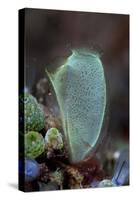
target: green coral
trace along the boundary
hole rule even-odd
[[[31,131],[26,134],[25,135],[25,157],[32,159],[34,159],[40,155],[44,152],[45,144],[44,145],[44,140],[43,136],[39,133],[37,132]]]
[[[47,132],[45,138],[45,143],[47,150],[51,151],[54,150],[61,150],[63,147],[63,142],[61,133],[57,130],[59,129],[54,128],[50,128]]]
[[[44,124],[45,120],[44,113],[37,101],[36,98],[34,98],[31,94],[27,93],[25,93],[24,96],[23,101],[24,99],[24,122],[25,122],[24,124],[25,132],[28,131],[39,131],[44,128]]]

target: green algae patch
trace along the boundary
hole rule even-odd
[[[34,159],[36,158],[43,153],[45,149],[44,140],[43,136],[39,133],[37,132],[31,131],[25,134],[25,157],[27,158]]]

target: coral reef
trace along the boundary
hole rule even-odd
[[[20,171],[20,176],[24,175],[25,179],[25,191],[43,191],[52,190],[73,189],[99,187],[110,187],[118,185],[122,185],[128,182],[128,159],[124,166],[123,163],[126,160],[127,154],[121,156],[115,171],[114,170],[116,159],[114,159],[114,151],[109,151],[108,155],[101,157],[102,153],[97,154],[94,148],[99,141],[100,144],[101,129],[103,121],[106,104],[106,86],[103,68],[99,55],[86,49],[77,49],[72,51],[72,55],[68,57],[64,65],[58,66],[58,70],[54,71],[46,71],[51,82],[55,92],[55,97],[52,93],[52,89],[48,80],[46,77],[40,79],[34,87],[35,91],[32,91],[32,95],[28,93],[24,93],[24,95],[20,95],[20,114],[19,118],[20,126],[19,138],[20,142],[20,156],[23,157],[23,149],[24,151],[24,166],[21,166]],[[119,170],[123,171],[118,175]],[[124,173],[125,177],[120,174]],[[24,149],[23,144],[23,138],[24,140]],[[24,125],[24,132],[23,129],[23,123]]]

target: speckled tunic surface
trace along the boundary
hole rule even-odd
[[[103,66],[100,59],[98,54],[91,52],[87,49],[78,49],[72,51],[72,55],[67,58],[66,62],[61,66],[56,69],[56,71],[48,73],[50,79],[54,88],[61,113],[63,122],[64,132],[69,148],[70,158],[71,162],[77,162],[84,159],[89,153],[95,145],[100,135],[102,125],[103,121],[106,104],[106,86],[104,74]]]

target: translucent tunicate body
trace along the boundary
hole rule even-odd
[[[59,105],[62,118],[63,125],[65,137],[68,145],[69,153],[69,157],[71,162],[78,162],[84,159],[89,153],[95,145],[100,135],[102,125],[103,121],[106,103],[106,87],[103,66],[101,61],[98,55],[89,51],[88,49],[78,49],[72,51],[72,55],[67,58],[63,65],[59,66],[53,71],[47,70],[48,75],[51,81],[56,94],[57,100]]]

